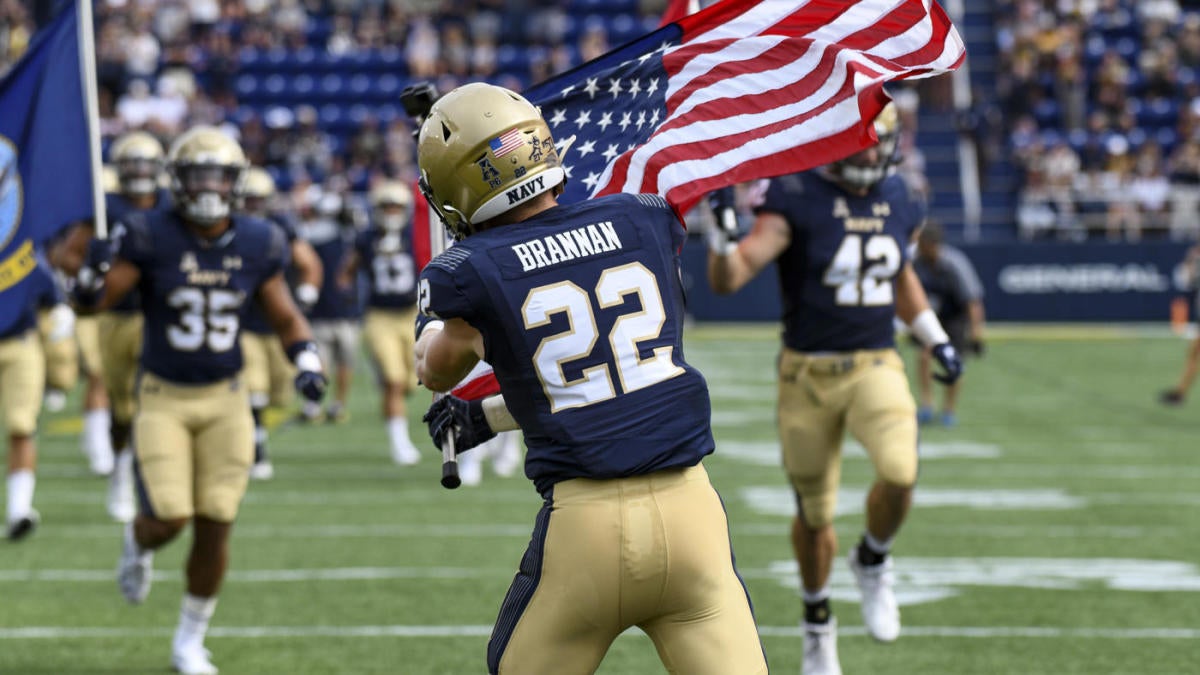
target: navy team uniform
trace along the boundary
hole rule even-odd
[[[253,424],[245,387],[237,377],[244,364],[239,343],[240,318],[264,281],[283,270],[287,260],[287,242],[282,232],[264,221],[235,215],[229,230],[211,243],[194,236],[176,214],[169,212],[147,217],[144,223],[129,223],[126,234],[116,242],[115,255],[139,267],[145,325],[138,397],[139,407],[134,423],[139,495],[144,510],[161,521],[200,515],[219,522],[233,522],[246,487],[253,451]]]
[[[134,391],[137,368],[142,342],[143,321],[140,294],[135,288],[116,305],[96,318],[101,372],[110,400],[110,408],[115,426],[128,427],[134,415]],[[154,207],[145,210],[135,208],[127,198],[119,194],[109,193],[105,194],[107,218],[112,225],[109,235],[109,242],[118,242],[131,226],[145,227],[146,220],[169,210],[173,199],[167,190],[158,190]],[[108,242],[95,241],[93,245],[107,245]]]
[[[294,370],[264,312],[256,301],[247,303],[242,319],[242,347],[245,365],[243,374],[255,411],[268,405],[285,406],[291,401]],[[298,237],[289,219],[278,218],[267,221],[280,230],[286,242],[290,258],[291,243]],[[256,459],[261,459],[262,444],[266,438],[258,438],[256,445]]]
[[[422,310],[432,317],[464,319],[484,336],[485,360],[493,366],[508,408],[523,430],[528,448],[525,471],[544,499],[529,547],[501,609],[487,651],[491,673],[592,673],[617,635],[635,624],[651,636],[670,672],[700,673],[767,672],[749,601],[734,568],[725,512],[700,462],[714,450],[707,385],[700,374],[683,360],[683,297],[677,253],[686,234],[665,201],[654,195],[616,195],[569,206],[557,206],[525,221],[475,233],[430,262],[421,276]]]
[[[416,316],[417,289],[416,265],[413,253],[412,228],[408,227],[397,233],[386,233],[377,227],[371,227],[359,234],[354,244],[360,263],[359,268],[365,271],[369,280],[364,331],[367,344],[377,369],[385,382],[406,383],[410,391],[416,387],[414,347],[414,323]]]
[[[880,478],[896,485],[912,485],[916,478],[916,410],[901,360],[895,349],[895,304],[893,280],[909,261],[908,246],[915,230],[925,221],[925,203],[911,194],[901,177],[893,175],[874,185],[865,196],[852,195],[814,171],[773,178],[758,212],[776,212],[788,222],[792,243],[777,259],[783,301],[784,345],[779,364],[778,416],[785,468],[802,502],[802,513],[810,528],[832,523],[839,479],[841,444],[847,430],[865,447]]]
[[[298,233],[312,245],[325,271],[318,300],[307,313],[315,339],[320,350],[322,362],[329,366],[337,365],[351,370],[355,367],[359,348],[358,322],[362,314],[362,304],[357,281],[347,290],[338,286],[337,273],[354,244],[354,232],[352,228],[346,228],[329,219],[319,219],[310,223],[301,224]]]

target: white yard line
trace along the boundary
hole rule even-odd
[[[465,568],[436,566],[430,567],[367,567],[231,570],[227,577],[230,582],[241,583],[276,583],[326,581],[359,581],[364,580],[504,578],[516,574],[514,557],[514,568]],[[111,569],[43,569],[39,570],[0,570],[0,582],[15,582],[22,583],[39,581],[54,582],[115,583],[115,575]],[[179,581],[183,578],[176,569],[154,571],[154,581],[165,582]]]
[[[1003,638],[1042,638],[1200,640],[1200,629],[1164,627],[1123,629],[1115,628],[1074,628],[1029,626],[904,626],[903,638],[945,637],[980,639]],[[405,638],[456,637],[488,637],[493,629],[491,625],[386,625],[330,626],[313,625],[309,626],[213,626],[208,633],[209,638],[249,638],[392,637]],[[0,628],[0,640],[63,639],[98,639],[162,637],[172,634],[171,628],[127,628],[36,626],[16,628]],[[759,633],[764,637],[802,638],[803,632],[798,626],[759,626]],[[839,626],[841,636],[862,636],[867,633],[862,626]],[[625,635],[641,635],[641,630],[631,629]]]

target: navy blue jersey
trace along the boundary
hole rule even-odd
[[[135,220],[143,220],[149,213],[164,212],[170,209],[172,203],[169,191],[161,189],[157,191],[155,205],[148,209],[138,209],[124,196],[118,193],[105,193],[107,223],[110,223],[108,239],[112,247],[123,236],[128,223]],[[111,311],[126,313],[138,311],[141,306],[139,293],[135,290],[122,299]],[[94,245],[104,245],[97,241]]]
[[[360,260],[360,267],[369,278],[368,307],[387,309],[405,309],[414,305],[417,299],[416,284],[416,268],[410,227],[392,235],[372,226],[359,234],[355,242],[355,248]]]
[[[351,228],[343,227],[333,220],[319,219],[300,223],[297,227],[297,234],[312,245],[321,262],[324,273],[318,301],[308,313],[309,318],[318,321],[353,319],[362,315],[362,308],[357,281],[348,289],[342,289],[337,282],[338,274],[354,244],[356,231]]]
[[[54,272],[46,261],[39,255],[36,267],[30,274],[33,289],[31,294],[36,310],[47,309],[66,301],[65,294]]]
[[[241,315],[266,280],[283,270],[288,248],[282,231],[263,220],[236,215],[228,232],[209,242],[193,235],[174,212],[149,215],[144,222],[129,223],[125,236],[117,240],[116,256],[137,265],[141,273],[140,283],[145,317],[141,368],[169,381],[186,384],[210,383],[236,375],[243,368],[239,339]]]
[[[492,365],[510,411],[523,430],[528,448],[525,472],[544,496],[555,482],[578,477],[604,479],[644,474],[668,468],[694,465],[713,450],[708,389],[702,375],[684,361],[682,338],[684,303],[678,256],[685,234],[675,215],[659,196],[622,194],[549,209],[529,220],[474,234],[428,263],[420,280],[421,309],[429,316],[464,319],[483,334],[486,361]]]
[[[813,171],[773,179],[758,212],[774,212],[786,219],[791,233],[791,244],[777,259],[783,302],[784,344],[793,350],[809,352],[837,352],[894,347],[895,304],[893,280],[909,259],[908,248],[913,232],[925,221],[925,203],[911,193],[901,177],[893,175],[880,182],[864,196],[855,196]]]
[[[267,319],[264,311],[255,299],[247,304],[245,312],[242,318],[242,330],[262,335],[270,334],[274,332]],[[284,264],[286,268],[290,263],[291,244],[297,237],[294,227],[287,218],[271,217],[267,219],[272,226],[280,229],[288,245],[288,249]]]

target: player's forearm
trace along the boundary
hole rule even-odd
[[[983,334],[985,322],[985,313],[983,303],[977,299],[968,303],[968,314],[972,335],[978,337]]]
[[[449,391],[469,373],[479,359],[470,345],[457,338],[440,327],[428,327],[423,331],[414,349],[416,360],[416,370],[418,378],[426,388],[439,393]]]
[[[714,292],[721,295],[734,293],[742,288],[750,279],[749,267],[738,249],[734,248],[725,255],[721,255],[710,250],[708,256],[707,272],[710,285]]]
[[[930,309],[928,299],[920,282],[911,266],[906,264],[902,269],[894,281],[896,314],[904,323],[912,326],[914,321],[921,313]]]
[[[292,247],[293,265],[296,269],[298,284],[303,285],[307,284],[319,289],[323,283],[324,271],[320,259],[310,244],[298,240]]]

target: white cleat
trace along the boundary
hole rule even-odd
[[[837,648],[837,619],[831,617],[828,623],[822,624],[814,624],[805,622],[801,625],[804,629],[802,675],[842,675]]]
[[[111,449],[103,446],[88,448],[85,453],[88,459],[90,472],[97,476],[108,476],[112,474],[115,469],[114,457]]]
[[[253,464],[250,469],[249,476],[252,480],[264,481],[271,480],[274,475],[273,465],[270,460],[263,460]]]
[[[131,450],[127,450],[118,456],[110,477],[108,493],[106,503],[108,513],[113,520],[123,523],[132,522],[137,512],[134,493],[134,484],[132,464],[133,459]]]
[[[173,649],[172,654],[172,665],[174,670],[184,675],[217,675],[218,669],[211,661],[211,653],[202,646],[198,646]]]
[[[884,562],[875,566],[862,566],[858,560],[858,545],[849,552],[849,564],[862,595],[861,608],[864,623],[870,636],[880,642],[891,642],[897,639],[901,631],[900,614],[893,588],[894,583],[893,564],[891,556],[886,557]]]
[[[482,467],[483,461],[479,454],[484,448],[478,447],[457,456],[459,475],[463,485],[470,486],[476,486],[482,483]]]
[[[127,524],[124,529],[124,536],[122,553],[117,570],[117,580],[123,596],[132,604],[141,604],[149,594],[152,578],[153,551],[142,551],[138,546],[134,538],[132,524]]]
[[[406,441],[403,445],[393,445],[391,453],[393,462],[402,466],[411,466],[420,462],[420,453],[411,443]]]
[[[505,477],[511,476],[521,467],[522,454],[520,444],[520,435],[517,431],[501,432],[496,440],[501,444],[498,449],[493,455],[493,469],[498,476]]]

